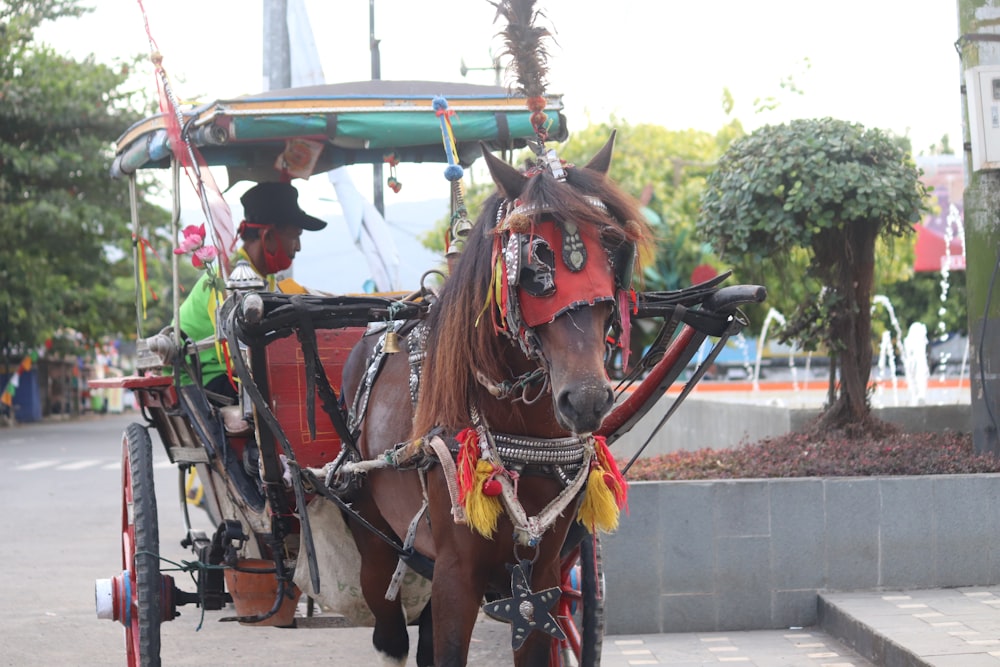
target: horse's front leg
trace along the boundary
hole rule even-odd
[[[485,578],[476,570],[474,554],[466,553],[464,558],[458,557],[454,549],[439,551],[435,566],[435,574],[432,584],[431,608],[432,612],[435,663],[436,667],[464,667],[467,663],[472,634],[485,588]]]
[[[352,530],[361,555],[361,592],[376,621],[371,641],[378,657],[376,663],[388,667],[404,667],[409,651],[409,638],[404,611],[399,596],[394,600],[386,600],[385,593],[398,560],[398,553],[366,528],[352,522]],[[368,497],[362,496],[354,502],[355,509],[361,509],[362,515],[372,520],[373,514],[363,511],[375,506]],[[389,528],[383,521],[382,529],[388,532]]]

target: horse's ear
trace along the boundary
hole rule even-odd
[[[481,143],[482,153],[493,180],[505,198],[512,200],[519,197],[527,181],[520,171],[493,155],[485,145]]]
[[[610,167],[616,135],[616,130],[613,130],[607,142],[602,148],[584,167],[598,172],[604,175],[606,175]]]

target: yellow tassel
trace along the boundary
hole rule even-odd
[[[483,484],[490,476],[494,470],[493,464],[488,461],[480,459],[476,466],[475,478],[467,493],[465,500],[465,509],[468,526],[487,539],[492,539],[497,527],[498,519],[502,510],[499,497],[486,496],[483,492]]]
[[[504,280],[503,263],[502,258],[498,257],[495,264],[490,283],[486,292],[486,297],[482,308],[477,316],[474,324],[477,328],[482,317],[489,309],[491,305],[495,302],[498,308],[502,310],[502,306],[500,302],[502,291],[502,280]]]
[[[589,474],[583,500],[578,511],[577,520],[592,532],[596,529],[605,532],[612,532],[617,529],[619,521],[619,509],[612,491],[606,483],[604,477],[605,471],[596,465]]]

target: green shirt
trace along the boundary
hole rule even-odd
[[[180,307],[179,316],[181,330],[190,340],[197,342],[207,338],[214,338],[216,334],[215,311],[225,298],[225,294],[219,294],[211,288],[210,276],[207,272],[202,275]],[[202,383],[206,384],[217,377],[226,373],[225,363],[220,359],[219,352],[221,346],[218,344],[200,352]],[[183,385],[193,384],[192,380],[186,373],[182,373],[181,381]]]
[[[206,271],[198,280],[181,306],[179,312],[180,328],[188,338],[194,342],[216,337],[216,313],[228,294],[213,291],[211,287],[211,275]],[[206,384],[227,372],[225,361],[219,356],[223,353],[221,344],[218,340],[216,345],[200,352],[202,384]],[[286,293],[302,293],[307,291],[293,280],[289,278],[276,283],[274,275],[261,276],[265,281],[268,290]],[[242,260],[247,261],[253,267],[245,250],[241,247],[231,260],[233,265]],[[181,385],[191,385],[194,381],[182,372]]]

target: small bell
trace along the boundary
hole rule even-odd
[[[400,352],[399,341],[399,337],[397,333],[393,331],[387,331],[384,336],[383,351],[387,354],[394,354]]]

